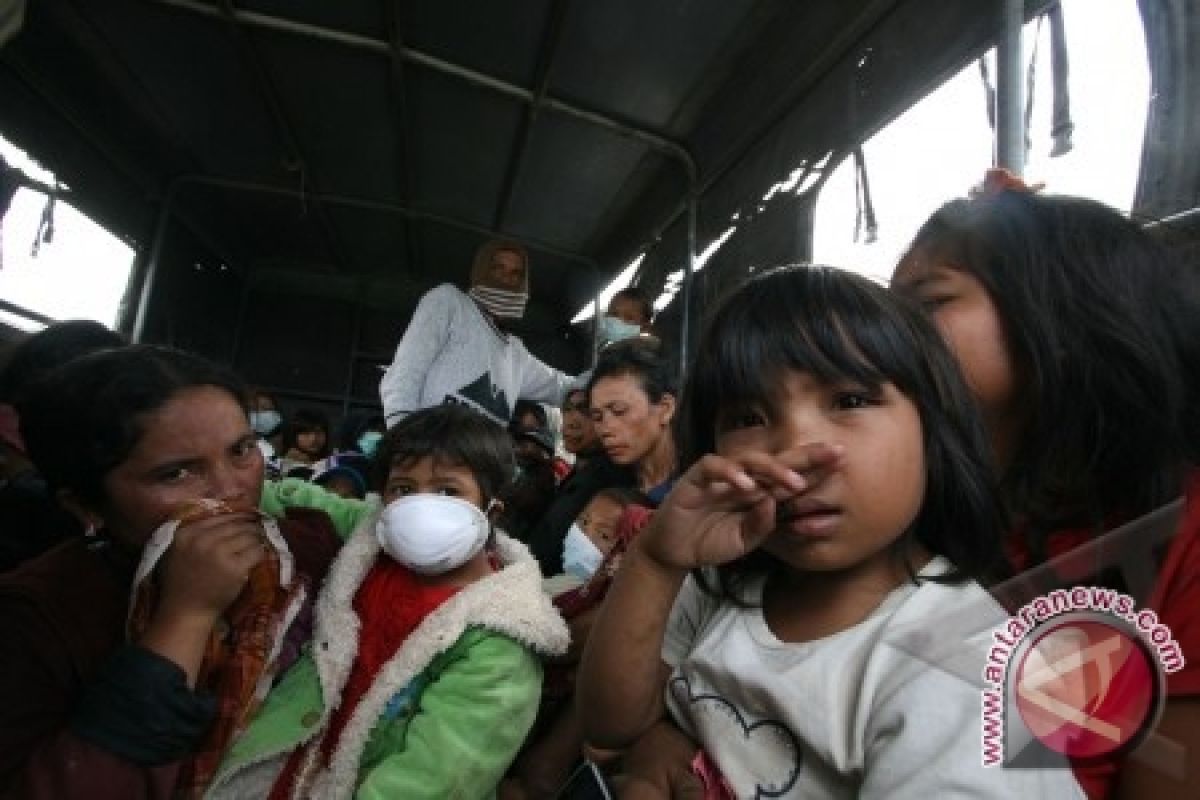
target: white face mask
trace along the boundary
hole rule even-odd
[[[604,554],[592,541],[577,523],[573,523],[570,528],[565,539],[562,559],[564,572],[586,581],[594,574],[604,559]]]
[[[452,497],[433,494],[411,494],[389,503],[384,509],[377,524],[376,532],[382,547],[392,558],[418,573],[428,575],[442,574],[463,565],[483,549],[491,527],[484,513],[472,503]]]
[[[274,410],[250,411],[249,420],[252,428],[259,436],[269,436],[276,432],[282,423],[282,418],[280,413]]]
[[[616,317],[606,315],[599,319],[599,333],[600,339],[608,343],[612,343],[631,338],[639,334],[641,330],[640,326],[626,322]]]

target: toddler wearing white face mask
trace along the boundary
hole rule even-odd
[[[491,796],[534,722],[541,694],[541,656],[562,655],[570,639],[565,623],[541,588],[540,568],[524,546],[494,527],[491,520],[502,508],[495,495],[512,479],[515,467],[510,438],[500,426],[463,405],[447,405],[415,412],[388,431],[379,445],[375,471],[385,479],[365,501],[341,499],[313,485],[287,481],[267,486],[261,506],[318,506],[352,532],[332,567],[317,605],[314,641],[306,657],[284,676],[221,764],[211,797],[271,796],[338,798],[357,796]],[[277,731],[294,731],[294,741],[280,754]]]
[[[645,499],[639,492],[627,489],[607,489],[599,491],[584,508],[569,529],[563,545],[563,573],[548,577],[543,583],[544,590],[553,596],[575,589],[590,580],[612,550],[617,540],[618,525],[623,514],[630,505],[645,504]]]

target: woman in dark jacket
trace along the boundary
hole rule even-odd
[[[83,521],[87,536],[69,541],[0,579],[0,798],[163,798],[200,795],[222,751],[291,649],[284,643],[339,545],[327,516],[304,511],[277,524],[256,513],[262,482],[263,460],[248,422],[245,391],[235,377],[202,359],[169,349],[139,346],[97,353],[74,361],[43,378],[19,406],[21,429],[29,454],[61,501]]]

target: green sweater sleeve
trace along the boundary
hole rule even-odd
[[[376,507],[376,503],[370,500],[347,499],[334,494],[315,484],[296,478],[289,478],[278,481],[264,481],[259,509],[267,515],[278,518],[283,517],[287,508],[308,508],[323,511],[330,517],[337,533],[343,540],[347,539],[364,519],[368,517]]]
[[[441,800],[445,798],[489,798],[517,754],[534,721],[539,704],[542,678],[540,662],[519,643],[498,634],[470,631],[463,636],[475,639],[464,654],[457,645],[447,654],[453,657],[433,678],[419,700],[420,706],[408,726],[402,741],[388,743],[393,751],[375,764],[365,776],[356,793],[357,800],[382,800],[392,798]]]

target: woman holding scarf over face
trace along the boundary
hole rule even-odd
[[[263,459],[248,419],[245,388],[235,376],[201,358],[165,348],[138,346],[101,351],[74,360],[44,376],[19,403],[21,431],[30,456],[62,504],[79,516],[87,531],[0,578],[0,798],[105,800],[198,797],[208,788],[222,753],[239,733],[275,678],[297,656],[297,633],[340,543],[328,516],[315,511],[291,510],[272,520],[255,511],[263,483]]]
[[[492,240],[479,247],[471,270],[471,288],[465,293],[448,282],[432,289],[422,297],[398,346],[393,362],[383,376],[379,390],[386,420],[389,427],[416,410],[448,402],[464,403],[506,426],[518,397],[557,405],[574,379],[547,365],[529,353],[519,338],[506,330],[506,323],[522,317],[529,293],[528,257],[525,249],[516,243]]]

